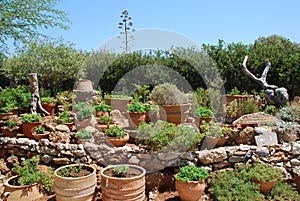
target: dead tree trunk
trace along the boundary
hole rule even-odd
[[[40,99],[38,84],[37,73],[33,73],[29,74],[29,79],[31,87],[32,95],[31,109],[31,113],[37,113],[37,108],[41,112],[43,116],[45,115],[49,115],[49,114],[42,106]]]
[[[254,75],[248,70],[246,65],[248,58],[248,56],[246,55],[243,62],[242,67],[244,68],[242,68],[245,73],[255,81],[260,84],[265,91],[266,97],[268,104],[272,105],[281,106],[287,102],[289,98],[289,96],[286,88],[282,87],[279,88],[278,86],[274,85],[269,85],[266,81],[267,74],[271,66],[271,63],[267,58],[265,62],[266,64],[266,66],[260,78],[258,78]]]

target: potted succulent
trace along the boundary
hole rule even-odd
[[[55,111],[56,107],[56,104],[57,100],[55,98],[51,97],[42,97],[41,99],[42,107],[52,116],[54,116]]]
[[[105,129],[110,128],[116,125],[114,122],[114,120],[112,116],[99,116],[97,120],[98,122],[98,124],[96,124],[96,128],[100,131],[104,132]]]
[[[93,200],[97,184],[96,169],[93,165],[81,164],[71,164],[67,165],[57,168],[54,172],[55,180],[54,185],[56,197],[56,200]]]
[[[40,126],[40,127],[35,128],[35,132],[33,133],[32,134],[33,138],[37,140],[44,139],[48,138],[48,137],[50,133],[48,130],[47,132],[44,126]]]
[[[11,137],[16,137],[17,133],[19,129],[19,125],[18,127],[17,122],[15,118],[11,118],[11,119],[5,121],[6,126],[2,126],[1,128],[3,132],[4,136]]]
[[[229,125],[225,124],[221,125],[216,123],[208,123],[204,121],[202,121],[199,127],[200,132],[204,134],[206,136],[205,137],[202,143],[202,149],[210,149],[219,147],[223,146],[226,140],[232,131],[232,129],[227,126]]]
[[[77,138],[77,142],[82,144],[86,142],[91,142],[93,138],[93,133],[84,129],[80,129],[79,131],[74,134],[75,138]]]
[[[212,119],[214,115],[212,110],[209,108],[201,106],[199,106],[199,107],[195,109],[194,113],[195,121],[196,126],[199,127],[201,122],[204,121],[209,123]]]
[[[54,178],[53,177],[53,172],[50,168],[45,171],[40,172],[40,167],[39,163],[40,159],[39,155],[37,155],[32,158],[27,159],[20,164],[14,163],[14,167],[12,168],[12,172],[14,176],[10,177],[4,184],[4,192],[2,196],[4,196],[5,200],[18,200],[22,201],[33,200],[37,200],[44,196],[44,194],[51,194],[53,191]]]
[[[120,147],[125,145],[129,139],[129,135],[120,128],[116,126],[114,126],[112,127],[107,129],[106,128],[104,132],[105,132],[107,140],[112,144],[117,147]]]
[[[95,122],[93,121],[94,107],[87,103],[81,102],[79,103],[78,103],[73,106],[73,110],[76,111],[75,120],[76,129],[79,130],[88,126],[92,126],[93,127],[95,126]]]
[[[111,106],[104,103],[102,103],[94,106],[96,114],[97,117],[102,116],[109,116],[109,114],[111,111]]]
[[[29,138],[33,138],[32,132],[33,133],[35,132],[35,128],[40,127],[42,124],[42,119],[41,115],[37,113],[38,114],[31,114],[27,113],[22,116],[22,130],[25,136]]]
[[[175,179],[175,187],[179,194],[181,200],[185,200],[194,201],[200,200],[201,197],[204,191],[206,186],[206,182],[205,179],[207,179],[210,175],[208,171],[203,167],[189,166],[184,166],[180,168],[178,173],[174,175]]]
[[[160,106],[160,118],[161,120],[165,120],[172,123],[178,124],[183,123],[187,120],[188,116],[188,113],[190,109],[190,106],[188,98],[186,94],[177,88],[177,86],[172,84],[166,83],[155,86],[154,88],[151,92],[149,98],[152,101],[156,104]]]
[[[136,100],[135,100],[130,104],[128,106],[128,120],[129,126],[133,128],[137,128],[140,123],[145,121],[146,116],[145,113],[145,108],[144,104]]]
[[[66,111],[62,111],[64,112],[59,112],[58,115],[57,123],[65,125],[69,127],[70,131],[74,130],[73,129],[73,122],[71,120],[71,116],[70,112]]]
[[[145,112],[146,116],[145,121],[149,123],[150,122],[156,122],[159,118],[159,106],[155,104],[151,103],[153,102],[148,102],[150,103],[145,104],[145,108],[146,114]]]
[[[146,199],[145,190],[145,181],[146,183],[145,176],[146,172],[145,169],[139,166],[128,164],[119,164],[117,165],[110,165],[104,168],[100,171],[101,177],[101,183],[102,199],[105,200],[141,200],[141,201]]]
[[[110,94],[112,95],[106,95],[104,96],[104,100],[107,105],[110,105],[112,110],[118,110],[122,113],[125,113],[127,109],[127,105],[129,104],[132,99],[132,97],[131,96],[115,94]]]
[[[242,165],[243,168],[241,170],[242,174],[246,176],[251,181],[260,185],[260,191],[263,193],[269,193],[275,185],[277,182],[282,180],[283,176],[280,169],[279,168],[275,168],[262,163],[256,162],[255,163],[246,165]]]

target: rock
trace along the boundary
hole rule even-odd
[[[295,166],[300,166],[300,160],[299,160],[295,158],[294,158],[290,160],[290,163]]]
[[[253,144],[255,143],[254,136],[258,135],[257,134],[252,127],[247,127],[239,133],[237,137],[236,142],[238,144]]]
[[[292,148],[291,152],[295,155],[300,155],[300,144],[295,142],[292,143]]]
[[[226,159],[227,157],[226,151],[224,147],[219,147],[221,148],[218,148],[210,150],[204,150],[196,152],[198,158],[200,162],[206,164],[210,164],[220,162]]]
[[[11,170],[8,168],[6,163],[4,159],[0,159],[0,172],[3,174],[5,174]]]
[[[265,147],[261,147],[257,148],[258,149],[254,152],[259,156],[261,157],[268,156],[270,154],[269,151],[269,149]]]
[[[225,161],[220,161],[222,162],[212,164],[213,168],[216,169],[221,169],[226,168],[230,166],[230,163],[228,161],[224,160]]]
[[[73,133],[69,132],[65,132],[57,131],[56,132],[50,133],[49,138],[50,141],[57,143],[68,143],[70,142],[71,134]]]
[[[49,155],[46,154],[41,157],[41,161],[45,163],[45,164],[49,164],[53,159],[53,157]]]
[[[68,158],[53,158],[53,160],[54,164],[59,165],[65,165],[70,164],[71,160]]]
[[[292,145],[289,143],[283,143],[281,146],[281,150],[286,152],[290,152],[292,148]]]
[[[69,132],[70,130],[68,126],[61,124],[58,125],[54,128],[58,131],[63,132]]]
[[[131,164],[138,165],[140,161],[137,156],[131,156],[131,158],[127,161]]]
[[[261,146],[272,145],[278,144],[277,134],[273,132],[267,132],[260,135],[256,136],[255,137],[255,141],[257,145],[257,146]]]
[[[182,159],[190,161],[194,161],[194,157],[195,158],[193,154],[191,152],[187,152],[181,155],[181,157]],[[168,154],[170,155],[177,156],[174,154]],[[177,158],[176,156],[175,158]]]
[[[7,163],[11,168],[12,166],[13,168],[14,164],[19,164],[19,161],[17,156],[13,155],[12,155],[6,159]]]
[[[234,156],[236,155],[229,157],[228,161],[231,163],[236,163],[245,162],[246,161],[246,157],[244,156]]]

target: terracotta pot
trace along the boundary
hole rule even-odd
[[[204,181],[194,181],[186,182],[188,181],[175,180],[175,187],[179,194],[180,199],[183,201],[199,201],[203,194],[205,189],[206,185]]]
[[[27,185],[18,186],[12,185],[17,179],[19,177],[18,175],[10,178],[4,183],[4,192],[1,197],[3,200],[12,201],[20,201],[37,200],[43,197],[43,193],[41,193],[37,184]]]
[[[226,141],[227,138],[225,137],[220,137],[222,138],[210,136],[205,136],[205,137],[202,143],[201,148],[202,149],[211,149],[223,146]]]
[[[32,133],[36,132],[35,131],[35,128],[38,127],[40,127],[42,124],[42,122],[25,122],[23,123],[22,124],[22,130],[24,135],[29,138],[33,139],[33,137]]]
[[[92,201],[95,195],[95,191],[97,183],[96,170],[94,166],[82,164],[70,164],[72,165],[67,165],[60,167],[54,171],[55,178],[55,182],[54,186],[56,197],[56,201]],[[84,168],[91,172],[91,173],[85,176],[79,177],[67,177],[59,176],[58,173],[61,169],[71,167],[76,167],[80,165],[85,167]]]
[[[126,201],[143,201],[146,199],[145,192],[145,176],[146,172],[145,169],[139,166],[127,164],[121,164],[119,165],[111,165],[106,167],[101,170],[101,185],[102,197],[103,201],[123,200]],[[105,174],[108,169],[111,169],[115,167],[121,165],[125,165],[129,167],[129,168],[128,172],[132,170],[140,174],[135,176],[126,178],[122,178],[109,176]]]
[[[128,119],[129,127],[133,128],[137,128],[138,126],[141,122],[145,122],[146,115],[145,112],[128,112]]]
[[[77,130],[79,130],[85,128],[89,126],[95,127],[95,119],[92,117],[88,118],[90,119],[81,120],[83,121],[75,120],[76,131]]]
[[[109,112],[96,111],[95,114],[96,117],[105,116],[109,116]]]
[[[157,122],[160,117],[159,112],[157,111],[147,111],[146,114],[146,116],[145,120],[147,123],[152,122]]]
[[[50,134],[50,132],[48,131],[46,131],[42,134],[38,134],[34,133],[36,132],[32,133],[33,138],[38,141],[42,139],[48,139]]]
[[[259,181],[256,180],[252,182],[256,183],[260,185],[260,192],[263,193],[269,193],[275,185],[277,182],[276,180],[271,182],[267,182]]]
[[[15,126],[12,130],[9,130],[7,126],[5,126],[1,127],[1,128],[3,132],[4,136],[9,137],[16,137],[20,127],[19,126]]]
[[[214,118],[210,117],[202,117],[196,116],[194,117],[195,121],[195,124],[198,128],[202,122],[203,121],[208,122],[206,123],[212,122],[210,121]]]
[[[110,128],[111,128],[117,125],[115,124],[108,124],[110,125],[104,124],[97,124],[95,125],[96,129],[97,129],[102,132],[106,131],[104,130]]]
[[[75,90],[84,91],[93,91],[93,87],[94,83],[90,80],[79,80],[77,83],[76,81]]]
[[[50,112],[48,113],[52,116],[54,116],[56,107],[56,103],[51,103],[47,104],[42,104],[42,107],[48,112]]]
[[[111,109],[114,110],[118,110],[122,113],[125,113],[127,111],[127,107],[131,100],[130,99],[114,98],[106,98],[104,99],[106,104],[111,106]]]
[[[190,108],[190,104],[182,104],[180,105],[159,105],[160,109],[160,119],[172,123],[176,124],[177,125],[186,122],[186,121],[188,117],[188,113]]]
[[[106,135],[107,140],[112,144],[117,147],[119,147],[123,146],[127,143],[129,139],[129,136],[126,132],[126,136],[125,136],[121,138],[110,137]]]

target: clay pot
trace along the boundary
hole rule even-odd
[[[182,201],[199,201],[203,194],[206,186],[205,182],[201,180],[202,181],[187,181],[175,180],[175,187],[179,194],[179,196]]]
[[[38,127],[40,127],[42,124],[42,122],[25,122],[23,123],[22,124],[22,130],[24,135],[29,138],[33,139],[33,137],[32,133],[36,132],[35,131],[35,128]]]
[[[133,128],[137,128],[138,126],[141,122],[145,122],[145,118],[146,118],[145,112],[128,112],[128,122],[130,127]]]
[[[16,137],[20,127],[19,126],[15,126],[12,130],[9,130],[7,126],[5,126],[1,127],[1,128],[3,132],[4,136],[9,137]]]
[[[129,136],[126,132],[126,136],[122,137],[123,138],[110,137],[106,135],[106,139],[113,145],[117,147],[119,147],[123,146],[127,143],[129,139]]]
[[[177,125],[186,122],[186,121],[188,117],[188,112],[190,108],[190,104],[182,104],[180,105],[159,105],[160,109],[160,119],[166,121],[176,124]]]
[[[260,185],[260,192],[263,193],[269,193],[275,185],[277,183],[276,179],[275,181],[268,182],[258,181],[256,180],[252,182],[256,183]]]
[[[48,104],[42,104],[42,107],[52,116],[54,116],[56,107],[56,103],[50,103]]]

